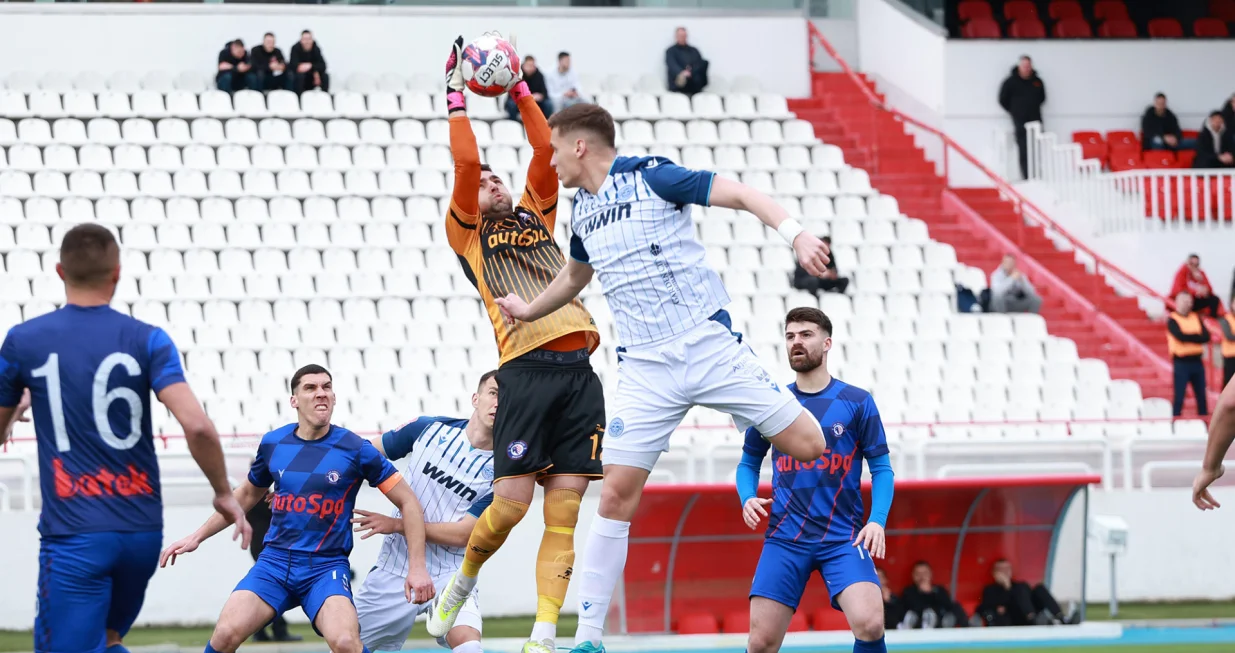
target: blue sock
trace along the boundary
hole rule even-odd
[[[209,640],[208,641],[204,649],[204,653],[220,653],[215,649],[213,648]]]
[[[128,649],[121,643],[108,646],[106,649],[106,653],[129,653]]]
[[[362,653],[371,653],[371,652],[367,647],[362,645]]]
[[[866,641],[855,639],[853,653],[887,653],[886,643],[884,637],[880,637],[877,641]]]

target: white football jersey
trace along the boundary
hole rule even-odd
[[[650,344],[684,333],[715,315],[729,303],[729,296],[718,274],[707,265],[705,247],[696,239],[691,214],[691,204],[708,205],[714,172],[688,170],[662,157],[617,157],[597,195],[581,189],[575,195],[571,219],[571,257],[595,268],[614,319],[622,346]]]
[[[465,432],[467,420],[442,417],[422,417],[383,435],[382,443],[388,458],[392,460],[406,458],[402,474],[422,505],[426,523],[446,523],[460,521],[467,515],[479,516],[492,501],[493,451],[472,448]],[[453,573],[461,566],[465,549],[428,543],[425,548],[428,573],[435,579]],[[385,536],[376,566],[393,574],[403,576],[407,574],[407,543],[401,532]],[[401,517],[400,510],[394,509],[392,516]]]

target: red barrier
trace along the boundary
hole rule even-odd
[[[934,566],[936,582],[946,585],[967,610],[972,610],[989,580],[989,567],[999,557],[1013,561],[1018,578],[1045,583],[1063,516],[1073,496],[1100,482],[1099,476],[1057,476],[1053,477],[897,481],[895,500],[888,521],[888,557],[879,563],[895,588],[909,584],[910,567],[918,560],[927,560]],[[625,633],[675,632],[680,616],[711,613],[720,624],[727,616],[747,610],[750,584],[763,543],[763,529],[753,533],[743,523],[735,487],[727,485],[649,485],[633,523],[622,596],[616,607],[615,624]],[[798,613],[812,615],[825,608],[832,616],[822,626],[828,629],[846,629],[843,616],[831,610],[825,585],[816,576],[811,579]],[[763,485],[760,495],[770,496],[770,485]],[[869,482],[863,486],[869,508]]]

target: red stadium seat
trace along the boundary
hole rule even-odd
[[[727,634],[744,633],[750,632],[750,625],[749,610],[744,611],[735,611],[727,613],[724,617],[722,625],[722,632]]]
[[[1152,168],[1156,169],[1163,168],[1174,168],[1177,164],[1177,159],[1174,152],[1167,150],[1148,150],[1143,153],[1142,162],[1145,168]]]
[[[715,634],[719,632],[719,627],[715,615],[704,613],[693,613],[684,615],[680,618],[678,626],[678,633],[683,635],[690,634]]]
[[[1081,5],[1077,0],[1053,0],[1050,4],[1048,10],[1048,14],[1051,19],[1056,21],[1071,18],[1077,18],[1084,19],[1084,14]]]
[[[814,630],[819,631],[838,631],[849,630],[849,626],[846,618],[843,613],[830,607],[823,607],[818,609],[812,614],[811,623]]]
[[[1109,169],[1114,172],[1142,168],[1142,163],[1140,153],[1132,150],[1124,150],[1122,151],[1112,151],[1109,160]]]
[[[1016,39],[1041,39],[1046,38],[1046,30],[1044,24],[1039,20],[1032,18],[1014,20],[1009,27],[1008,32],[1008,37]]]
[[[1105,38],[1110,38],[1131,39],[1139,36],[1136,26],[1131,20],[1124,18],[1106,20],[1099,28],[1099,36]]]
[[[1092,131],[1079,131],[1073,133],[1072,138],[1073,142],[1079,144],[1082,150],[1082,156],[1087,159],[1094,159],[1105,160],[1107,156],[1108,148],[1104,138],[1100,132]]]
[[[989,19],[993,18],[993,13],[990,4],[985,0],[964,0],[957,5],[959,19],[963,22],[981,18]]]
[[[1216,18],[1200,18],[1195,21],[1193,25],[1193,35],[1199,38],[1228,38],[1230,34],[1227,24],[1221,20]]]
[[[998,39],[1002,38],[1002,33],[999,25],[993,18],[974,18],[961,27],[961,33],[962,37],[972,39]]]
[[[1182,38],[1184,34],[1182,26],[1179,21],[1173,18],[1157,18],[1150,21],[1148,25],[1148,33],[1151,38]]]
[[[1127,7],[1123,0],[1098,0],[1094,6],[1094,18],[1097,20],[1109,20],[1115,18],[1129,18]]]
[[[1056,38],[1093,38],[1093,33],[1092,28],[1088,22],[1082,18],[1070,18],[1061,20],[1054,25],[1053,34]]]
[[[800,611],[795,612],[788,625],[787,632],[802,632],[807,631],[810,629],[806,614]]]
[[[1195,130],[1182,130],[1182,137],[1185,139],[1195,139],[1199,137],[1199,131]]]
[[[1013,21],[1024,19],[1030,19],[1039,20],[1039,17],[1036,3],[1030,0],[1006,0],[1003,6],[1004,20]]]
[[[1126,151],[1135,151],[1139,152],[1141,149],[1141,142],[1136,132],[1121,130],[1115,130],[1107,133],[1106,139],[1112,155],[1117,152]]]
[[[1226,22],[1235,22],[1235,0],[1209,0],[1209,12],[1210,16]]]
[[[1193,164],[1196,154],[1195,150],[1188,149],[1178,151],[1177,155],[1178,157],[1178,167],[1183,168],[1191,168]],[[1231,206],[1228,203],[1227,206]]]

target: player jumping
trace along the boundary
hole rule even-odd
[[[871,394],[832,377],[827,370],[827,355],[832,345],[832,321],[816,308],[793,308],[786,317],[786,351],[797,381],[788,388],[823,426],[827,447],[819,459],[803,464],[781,453],[773,453],[773,500],[756,497],[762,463],[770,444],[755,427],[748,430],[736,479],[745,523],[754,530],[763,516],[769,517],[766,539],[751,589],[748,653],[773,653],[778,652],[811,573],[818,571],[827,585],[833,607],[843,611],[855,636],[854,653],[885,653],[883,597],[873,559],[885,557],[885,525],[893,497],[893,476],[883,424]],[[872,507],[870,519],[859,528],[864,514],[860,486],[864,458],[872,474]]]
[[[415,495],[394,467],[370,443],[346,429],[330,424],[335,401],[330,373],[318,364],[301,367],[291,378],[291,406],[297,410],[298,421],[263,435],[246,480],[235,489],[235,497],[246,510],[264,498],[273,483],[272,521],[261,556],[226,601],[204,653],[233,653],[242,643],[272,620],[275,615],[299,605],[334,653],[360,653],[363,649],[349,582],[350,570],[347,557],[354,541],[349,523],[361,480],[379,489],[400,509],[408,550],[408,571],[402,587],[406,601],[422,603],[434,597],[434,587],[425,567],[423,514]],[[192,534],[168,546],[161,555],[160,566],[174,564],[177,556],[191,552],[224,527],[223,519],[216,513]]]
[[[178,350],[164,331],[109,308],[120,277],[120,251],[113,234],[98,224],[81,224],[69,230],[63,238],[57,271],[65,286],[66,306],[10,329],[0,350],[0,445],[7,439],[12,424],[33,406],[42,501],[37,609],[34,626],[34,649],[37,653],[126,652],[121,641],[136,619],[158,561],[163,525],[160,479],[152,432],[150,397],[152,390],[182,426],[189,449],[214,491],[220,531],[229,521],[237,524],[236,535],[247,548],[250,531],[243,510],[229,490],[223,453],[214,427],[185,380]]]
[[[534,324],[507,324],[494,300],[511,294],[531,299],[547,288],[566,262],[553,237],[558,201],[558,180],[552,166],[548,124],[523,81],[509,91],[519,108],[533,153],[523,194],[517,206],[500,178],[480,162],[478,149],[466,112],[460,61],[463,37],[455,40],[446,71],[450,135],[456,171],[452,199],[445,221],[448,240],[487,308],[501,354],[497,376],[500,398],[494,429],[494,499],[473,529],[460,570],[443,591],[429,617],[427,632],[439,638],[447,633],[474,586],[481,566],[495,553],[528,510],[537,480],[544,484],[544,533],[536,564],[538,604],[536,622],[524,653],[549,653],[555,649],[556,625],[574,563],[574,533],[581,498],[591,479],[602,477],[601,457],[605,418],[603,388],[588,359],[599,343],[599,334],[589,312],[573,297],[542,313],[546,319]]]
[[[572,302],[597,270],[621,339],[616,413],[607,427],[602,497],[578,573],[580,614],[575,652],[599,651],[604,619],[626,560],[630,525],[649,474],[690,407],[700,405],[730,413],[741,428],[755,426],[782,451],[803,462],[816,460],[825,449],[818,422],[787,393],[782,391],[732,326],[724,307],[730,300],[720,278],[705,262],[705,249],[694,236],[690,204],[713,205],[749,211],[792,243],[801,264],[814,275],[824,274],[828,250],[819,239],[806,232],[771,198],[747,186],[706,172],[684,169],[661,157],[617,157],[613,117],[599,105],[579,104],[554,114],[550,120],[553,163],[564,186],[577,188],[572,216],[571,259],[550,285],[530,303],[515,293],[495,301],[512,319],[532,323]]]
[[[424,508],[427,566],[439,594],[463,562],[464,549],[478,517],[492,503],[493,457],[493,426],[498,403],[496,372],[484,373],[472,401],[474,411],[469,419],[422,417],[370,441],[391,460],[407,458],[403,473]],[[405,601],[402,582],[407,572],[407,546],[397,510],[391,517],[357,509],[356,528],[363,540],[375,534],[386,534],[376,563],[355,595],[362,642],[371,650],[401,651],[418,615],[428,610],[432,604],[417,606]],[[438,643],[456,653],[481,653],[481,617],[475,591],[466,600],[452,629]]]

